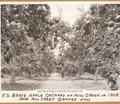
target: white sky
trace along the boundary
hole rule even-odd
[[[84,10],[87,10],[89,8],[89,4],[74,3],[67,3],[61,2],[63,3],[51,3],[49,4],[51,8],[51,13],[52,17],[57,16],[59,16],[59,9],[63,9],[62,10],[61,18],[64,20],[69,22],[71,26],[79,16],[80,14],[80,10],[79,12],[78,7]]]

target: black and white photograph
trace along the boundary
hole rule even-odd
[[[1,62],[1,91],[33,91],[39,89],[82,89],[96,91],[116,91],[120,90],[120,4],[111,4],[77,3],[75,2],[71,3],[63,2],[59,3],[55,2],[52,3],[48,2],[49,3],[33,4],[1,4]]]

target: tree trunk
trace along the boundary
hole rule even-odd
[[[83,75],[84,69],[83,71],[84,68],[82,62],[79,67],[79,76],[78,76],[80,80],[81,78],[82,73]]]
[[[80,68],[79,70],[79,80],[81,77],[81,73],[82,75]]]
[[[95,72],[95,80],[94,78],[96,84],[97,82],[98,84],[98,76],[99,68],[97,68]]]
[[[15,85],[15,68],[13,67],[11,67],[11,77],[10,84]]]
[[[11,76],[10,83],[10,84],[15,85],[15,61],[13,57],[10,61]]]

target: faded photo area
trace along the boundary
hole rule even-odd
[[[43,89],[74,89],[97,90],[120,90],[120,4],[101,4],[61,3],[50,3],[46,4],[9,4],[1,5],[1,91],[9,91],[13,90],[17,91]]]

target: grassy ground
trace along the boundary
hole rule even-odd
[[[84,75],[84,79],[82,76],[82,79],[78,79],[74,77],[70,78],[64,77],[66,78],[60,78],[62,77],[57,74],[52,74],[49,78],[47,77],[46,79],[46,77],[31,79],[23,77],[16,77],[16,82],[15,86],[9,84],[10,77],[9,76],[2,78],[2,84],[1,86],[2,90],[15,90],[19,91],[23,90],[27,90],[44,89],[78,89],[95,90],[110,90],[109,87],[104,79],[100,79],[99,78],[98,83],[94,83],[94,81],[90,76],[90,79],[85,77]],[[120,86],[120,77],[118,80],[119,88]]]
[[[15,90],[19,91],[24,90],[34,90],[38,87],[36,86],[42,86],[42,83],[40,83],[47,79],[47,78],[42,77],[44,78],[39,78],[31,79],[24,77],[16,77],[16,81],[15,85],[13,85],[9,83],[10,81],[10,76],[7,76],[3,78],[2,77],[1,82],[2,82],[1,87],[2,90]]]

